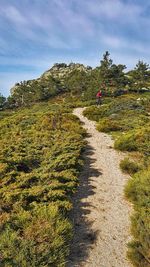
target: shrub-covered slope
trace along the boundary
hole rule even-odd
[[[24,109],[2,116],[0,123],[0,205],[0,266],[12,266],[23,267],[31,266],[35,267],[44,266],[65,266],[65,259],[68,254],[68,243],[72,235],[72,227],[67,215],[72,206],[71,201],[71,195],[75,192],[78,182],[77,176],[82,163],[81,158],[81,152],[84,146],[83,136],[84,132],[79,124],[78,120],[67,110],[60,105],[49,103],[35,105],[28,109]]]
[[[128,95],[112,99],[99,107],[92,106],[86,109],[84,113],[88,118],[97,121],[97,129],[100,131],[111,133],[115,139],[115,148],[119,150],[128,152],[128,157],[123,160],[120,165],[124,172],[126,172],[133,176],[126,186],[125,193],[129,200],[133,202],[135,211],[132,217],[132,229],[131,229],[134,239],[129,245],[128,255],[135,267],[150,267],[150,171],[149,167],[150,161],[150,94],[134,95]]]

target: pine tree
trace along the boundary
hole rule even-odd
[[[107,50],[103,56],[103,59],[99,62],[101,63],[100,66],[99,71],[100,69],[100,75],[102,80],[106,85],[108,84],[110,79],[112,78],[111,71],[112,64],[113,62],[111,58],[110,60],[110,55],[108,51]]]
[[[4,105],[6,101],[6,99],[1,93],[0,96],[0,109],[3,109]]]
[[[132,87],[138,91],[144,87],[148,86],[147,85],[148,80],[150,76],[149,69],[150,69],[148,64],[143,62],[139,60],[138,63],[137,63],[135,68],[132,73],[133,82],[132,83]]]

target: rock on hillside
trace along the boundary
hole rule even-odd
[[[85,67],[83,64],[75,63],[71,63],[68,65],[64,63],[56,63],[52,68],[45,72],[44,73],[41,77],[47,78],[50,75],[57,79],[61,79],[63,77],[67,76],[72,72],[75,70],[87,72],[91,70],[92,68],[89,66]]]
[[[19,82],[21,83],[18,82],[16,83],[15,84],[10,90],[11,95],[13,95],[14,92],[19,88],[22,83],[23,86],[24,82]],[[30,87],[34,81],[38,81],[41,79],[39,78],[31,80],[29,80],[25,81],[27,87]]]
[[[76,63],[71,63],[68,65],[64,63],[55,63],[52,68],[46,71],[42,74],[40,78],[36,79],[36,81],[47,80],[50,76],[55,79],[58,80],[63,84],[63,82],[64,78],[70,75],[73,71],[77,70],[78,71],[89,72],[93,69],[89,66],[87,66],[87,67],[82,64]],[[21,83],[17,83],[10,89],[12,95],[19,87]],[[29,88],[31,86],[33,81],[35,81],[35,78],[34,80],[30,80],[25,83],[28,84]]]

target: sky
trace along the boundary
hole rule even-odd
[[[70,63],[71,62],[77,62],[94,67],[99,65],[105,51],[109,51],[112,59],[115,64],[125,64],[128,69],[134,68],[139,59],[150,64],[150,0],[52,0],[0,0],[0,93],[8,97],[10,88],[17,82],[32,79],[38,77],[55,63],[60,62]]]

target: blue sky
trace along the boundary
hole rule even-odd
[[[44,71],[48,69],[56,62],[79,62],[88,65],[97,66],[104,52],[108,50],[115,63],[122,63],[127,65],[128,69],[133,68],[139,59],[143,60],[150,64],[150,1],[146,0],[143,1],[139,0],[0,0],[0,92],[6,96],[9,94],[9,90],[14,83],[23,80],[39,77]]]

